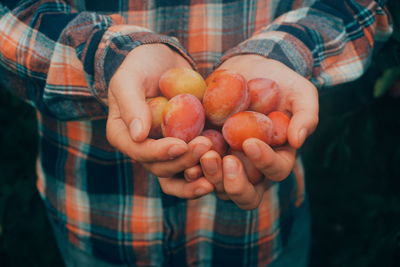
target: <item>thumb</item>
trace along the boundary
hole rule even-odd
[[[318,122],[318,109],[319,111],[318,102],[318,95],[317,90],[313,87],[308,90],[305,88],[299,93],[294,96],[291,102],[292,106],[292,113],[293,115],[290,121],[288,129],[288,138],[289,144],[293,147],[297,149],[301,147],[307,137],[314,131],[317,126]]]
[[[110,86],[110,90],[115,100],[119,110],[120,116],[123,121],[128,129],[129,129],[129,133],[133,141],[138,142],[144,141],[148,136],[152,121],[151,113],[148,105],[146,101],[144,90],[139,85],[132,83],[126,81],[115,82]]]

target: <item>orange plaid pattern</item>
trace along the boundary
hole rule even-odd
[[[139,266],[254,266],[267,266],[276,259],[285,247],[291,228],[305,199],[304,173],[300,163],[295,168],[293,173],[281,183],[272,183],[259,208],[251,211],[240,210],[233,202],[219,200],[213,193],[196,200],[182,200],[163,194],[155,177],[110,146],[105,135],[107,108],[107,87],[112,76],[127,54],[138,46],[150,43],[163,43],[172,47],[183,56],[205,76],[222,61],[239,54],[257,54],[280,61],[309,79],[320,88],[349,81],[361,75],[367,66],[376,43],[386,40],[392,31],[389,16],[384,6],[385,1],[361,0],[323,0],[319,1],[305,0],[244,0],[149,0],[145,1],[127,0],[110,1],[102,0],[33,0],[17,2],[4,0],[0,2],[0,82],[36,107],[38,111],[39,129],[38,188],[51,218],[70,242],[90,255],[114,263]]]

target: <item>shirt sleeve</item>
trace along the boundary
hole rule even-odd
[[[271,24],[263,28],[251,37],[232,49],[228,50],[222,58],[221,62],[233,56],[243,54],[258,54],[273,59],[278,60],[313,82],[319,88],[335,85],[353,80],[362,75],[369,64],[374,46],[379,42],[387,40],[392,32],[391,20],[384,1],[360,0],[320,0],[306,7],[299,8],[284,14],[275,19]]]
[[[132,49],[143,44],[156,43],[166,44],[177,51],[193,65],[193,61],[180,44],[176,38],[156,34],[145,28],[124,24],[122,16],[116,15],[107,16],[91,12],[77,12],[66,2],[54,0],[23,1],[14,7],[7,3],[15,1],[0,1],[0,84],[5,88],[9,89],[32,104],[44,114],[62,120],[94,119],[106,117],[107,111],[107,89],[110,79],[125,57]]]

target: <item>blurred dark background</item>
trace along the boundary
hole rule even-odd
[[[364,76],[354,82],[337,87],[324,89],[320,96],[320,123],[317,130],[308,140],[302,149],[304,163],[306,167],[307,185],[311,207],[313,224],[313,237],[311,258],[313,267],[400,267],[400,33],[395,27],[395,34],[376,54],[370,67]],[[35,113],[34,109],[0,87],[0,266],[7,267],[32,266],[63,266],[41,201],[35,187],[35,161],[37,150],[37,139]],[[400,14],[400,5],[396,1],[393,14]],[[394,19],[396,27],[400,25],[398,15]]]

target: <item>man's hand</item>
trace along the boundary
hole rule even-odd
[[[305,140],[315,129],[318,123],[318,94],[316,88],[307,80],[280,62],[255,55],[239,55],[224,62],[219,69],[233,70],[241,74],[248,80],[259,77],[272,79],[277,82],[281,90],[282,100],[278,110],[288,112],[292,115],[288,129],[288,144],[274,149],[260,140],[253,138],[248,139],[244,142],[242,147],[245,154],[253,164],[268,180],[265,179],[257,185],[252,185],[248,180],[246,170],[249,166],[244,165],[237,157],[230,155],[221,159],[217,153],[207,152],[201,159],[201,166],[204,177],[213,184],[218,195],[223,199],[231,199],[240,207],[244,209],[255,209],[260,203],[264,192],[269,186],[270,181],[281,181],[289,175],[295,165],[296,150],[301,147]],[[194,167],[185,173],[195,172],[198,167]]]
[[[113,76],[110,82],[108,97],[109,112],[107,123],[107,138],[110,144],[134,160],[141,163],[151,172],[159,177],[172,177],[177,173],[197,164],[201,156],[210,149],[211,145],[210,141],[203,137],[197,137],[188,144],[178,138],[164,138],[156,140],[147,138],[151,125],[151,114],[145,98],[159,96],[158,82],[161,75],[170,68],[179,67],[191,68],[190,64],[180,55],[165,45],[161,44],[141,45],[130,52]],[[199,179],[189,184],[184,179],[172,178],[167,179],[159,178],[160,184],[164,192],[181,197],[192,198],[209,193],[214,187],[205,179]],[[179,190],[171,189],[178,186]]]

